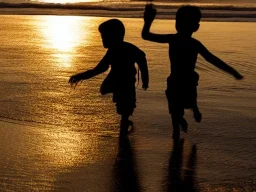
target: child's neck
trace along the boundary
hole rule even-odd
[[[181,36],[189,38],[193,37],[192,36],[193,32],[177,32],[178,35]]]
[[[120,47],[123,43],[123,41],[121,41],[113,43],[111,47],[113,48],[117,48]]]

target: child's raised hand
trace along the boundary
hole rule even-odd
[[[153,21],[155,18],[156,14],[156,10],[153,6],[153,4],[149,3],[151,4],[146,4],[144,12],[144,21],[147,22],[153,22]]]

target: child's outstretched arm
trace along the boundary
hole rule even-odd
[[[142,55],[138,58],[136,62],[137,62],[138,65],[140,70],[141,70],[142,86],[142,87],[145,91],[148,87],[149,81],[149,76],[148,69],[147,60],[145,54]]]
[[[155,18],[156,14],[156,10],[157,9],[153,8],[153,4],[148,4],[145,6],[144,17],[144,24],[141,35],[144,40],[146,40],[161,43],[167,43],[169,42],[169,38],[173,35],[169,34],[155,34],[150,32],[150,30],[152,23]]]
[[[70,78],[68,82],[72,87],[75,83],[75,85],[79,82],[83,80],[91,78],[106,71],[107,71],[107,70],[109,66],[105,60],[104,58],[103,58],[96,67],[90,70],[84,71],[86,72],[79,73],[72,76]]]
[[[240,73],[230,66],[220,59],[214,55],[209,51],[208,52],[207,48],[200,43],[199,44],[199,54],[207,61],[220,69],[234,76],[238,80],[243,78],[243,77]]]

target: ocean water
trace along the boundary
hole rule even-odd
[[[164,44],[156,44],[142,40],[140,34],[143,22],[142,18],[121,18],[127,29],[125,40],[135,44],[145,51],[148,60],[150,76],[150,85],[147,91],[142,90],[140,82],[137,88],[137,107],[132,118],[136,130],[129,136],[130,140],[118,145],[119,117],[115,112],[115,107],[111,100],[111,95],[100,96],[99,87],[107,72],[80,84],[74,90],[69,86],[68,80],[71,75],[94,67],[106,51],[102,46],[98,28],[99,24],[108,19],[108,17],[35,15],[0,15],[0,119],[1,123],[0,174],[0,191],[118,191],[130,185],[124,181],[132,183],[133,191],[172,191],[176,181],[188,187],[189,191],[255,191],[256,159],[255,147],[256,99],[255,72],[256,22],[218,22],[202,21],[199,32],[193,34],[211,51],[243,74],[245,78],[239,81],[215,68],[199,57],[196,70],[200,75],[198,103],[204,117],[200,124],[194,122],[190,110],[185,114],[189,124],[188,134],[183,134],[179,152],[175,151],[171,136],[171,122],[164,93],[169,72],[168,46]],[[152,30],[161,33],[175,32],[173,20],[158,19],[153,23]],[[123,158],[123,153],[129,157],[127,167],[116,162],[116,156]],[[128,171],[128,176],[122,175]]]

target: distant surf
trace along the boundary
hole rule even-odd
[[[114,16],[134,18],[135,17],[142,17],[142,15],[146,1],[127,1],[123,2],[119,1],[101,1],[97,2],[73,3],[60,4],[56,3],[0,3],[0,14],[27,14],[25,15],[33,14],[37,14],[44,15],[42,14],[69,15],[80,15],[103,16]],[[202,11],[204,20],[213,20],[217,21],[221,20],[240,21],[256,21],[256,5],[250,4],[250,6],[247,4],[232,4],[200,3],[190,3],[191,4],[199,6]],[[185,3],[173,3],[161,1],[153,2],[158,10],[157,17],[162,19],[173,18],[178,7]],[[187,1],[186,4],[189,4]]]

